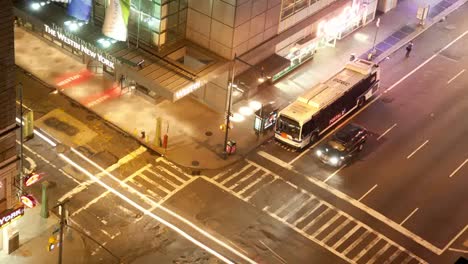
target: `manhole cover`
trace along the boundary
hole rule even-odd
[[[191,164],[194,166],[199,166],[199,162],[195,160],[194,162],[193,160]]]
[[[57,152],[60,153],[64,153],[66,149],[66,147],[62,144],[57,144],[56,148],[55,146]]]
[[[381,102],[387,103],[391,103],[394,99],[395,98],[390,98],[386,97],[381,99],[383,101]]]
[[[210,131],[208,131],[204,133],[206,134],[204,135],[208,136],[212,136],[214,134]]]

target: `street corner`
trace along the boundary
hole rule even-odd
[[[57,140],[63,143],[74,147],[84,145],[94,139],[98,134],[95,132],[86,125],[77,119],[67,113],[63,109],[56,108],[35,121],[35,126],[45,131]]]

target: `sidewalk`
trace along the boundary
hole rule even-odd
[[[11,223],[7,228],[15,230],[19,230],[20,247],[9,255],[4,250],[0,251],[0,263],[30,264],[51,263],[57,263],[59,250],[57,248],[50,252],[47,250],[48,240],[56,226],[58,226],[59,220],[55,215],[50,214],[49,218],[45,219],[40,216],[41,207],[39,203],[37,206],[31,209],[25,208],[25,215],[19,219]],[[81,236],[77,232],[65,228],[64,237],[63,262],[69,264],[79,264],[86,263],[85,244]]]
[[[253,149],[271,137],[272,133],[257,137],[253,130],[254,115],[245,116],[245,120],[233,123],[234,127],[230,132],[230,138],[237,141],[237,153],[226,160],[221,159],[224,135],[219,129],[220,124],[224,123],[224,115],[211,110],[188,96],[174,103],[167,101],[156,102],[129,93],[121,95],[117,85],[97,75],[90,76],[82,71],[86,66],[69,56],[59,51],[49,43],[20,28],[15,28],[16,64],[31,73],[54,89],[59,85],[62,93],[86,106],[91,110],[127,133],[131,134],[148,146],[163,154],[174,163],[193,170],[220,169],[233,163],[249,153]],[[282,108],[304,91],[333,74],[347,62],[351,53],[366,56],[372,45],[376,30],[375,21],[365,27],[337,42],[336,47],[319,50],[312,62],[307,63],[273,86],[264,89],[249,101],[240,101],[233,106],[233,113],[237,113],[240,107],[248,105],[252,101],[265,103],[273,101]],[[403,46],[448,13],[468,0],[460,0],[443,10],[436,4],[440,0],[402,0],[395,9],[382,16],[376,42],[376,46],[380,52],[373,61],[379,62]],[[165,134],[169,123],[168,133],[169,137],[167,153],[154,144],[155,128],[155,121],[157,117],[163,118],[162,132]],[[416,16],[417,8],[424,5],[438,6],[439,13],[433,11],[424,28],[419,26]],[[76,81],[66,84],[60,82],[77,73],[79,77]],[[139,135],[144,130],[147,138],[142,140]],[[358,39],[362,35],[366,39]]]

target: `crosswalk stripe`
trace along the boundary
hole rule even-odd
[[[332,247],[336,249],[353,234],[362,226],[360,224],[356,223],[356,225],[349,231],[339,240],[335,243]]]
[[[312,236],[315,237],[325,230],[327,228],[332,224],[340,217],[342,216],[340,212],[339,212],[335,215],[328,221],[313,233]]]
[[[244,177],[243,177],[236,182],[236,183],[229,187],[230,189],[234,190],[238,185],[242,183],[246,180],[250,178],[254,175],[259,171],[262,169],[259,168],[257,168],[255,169]]]
[[[293,223],[294,226],[298,226],[296,225],[310,215],[316,210],[323,204],[322,201],[318,201],[320,202],[316,205],[316,207],[299,218]]]
[[[295,202],[301,197],[305,194],[302,192],[300,192],[300,193],[296,195],[291,199],[289,199],[289,201],[285,203],[279,208],[274,212],[275,214],[279,215],[284,209],[288,207]]]
[[[157,166],[156,168],[163,171],[169,175],[175,178],[175,179],[181,183],[185,182],[186,180],[183,179],[173,173],[165,168],[161,166]]]
[[[387,243],[369,260],[367,264],[371,264],[375,262],[384,252],[386,252],[387,249],[390,248],[391,245],[388,243]]]
[[[183,175],[189,178],[192,178],[192,175],[189,174],[184,171],[179,167],[174,164],[166,159],[162,157],[159,158],[155,160],[158,162],[161,161],[165,163],[172,168]]]
[[[242,195],[244,193],[253,186],[264,178],[267,174],[268,173],[264,173],[259,176],[261,177],[259,177],[248,185],[238,192],[239,195]]]
[[[228,169],[227,169],[219,173],[212,178],[213,180],[217,180],[223,176],[231,172],[232,170],[232,168]]]
[[[308,194],[309,196],[307,200],[306,200],[298,206],[290,211],[284,218],[285,220],[286,221],[296,213],[302,208],[306,205],[315,197],[309,194]]]
[[[327,207],[320,215],[316,217],[304,227],[303,226],[302,230],[307,231],[308,227],[309,228],[315,223],[322,218],[327,214],[328,214],[329,211],[333,209],[329,208],[331,207]]]
[[[247,170],[247,169],[251,167],[250,163],[248,166],[244,166],[241,170],[237,172],[232,174],[228,177],[219,183],[221,183],[223,185],[230,180]]]
[[[139,174],[139,177],[153,185],[167,193],[168,193],[172,192],[163,186],[157,183],[149,178],[145,175],[141,174],[140,176]],[[176,186],[172,185],[175,187],[178,187]]]
[[[348,218],[346,218],[345,221],[344,221],[337,227],[324,238],[321,240],[325,243],[332,237],[346,226],[351,220]]]
[[[397,258],[402,252],[401,250],[397,248],[397,250],[382,264],[389,264],[393,262],[393,260]]]
[[[373,233],[366,229],[364,233],[363,233],[356,239],[342,252],[345,256],[346,255],[360,243],[370,234]]]
[[[353,259],[353,261],[357,261],[367,252],[378,243],[381,239],[380,235],[379,237],[378,235],[377,237],[373,239],[371,243],[367,244],[367,246],[358,253]]]
[[[179,185],[173,182],[169,179],[168,179],[159,173],[155,171],[151,170],[146,170],[146,172],[150,173],[150,174],[155,176],[155,177],[160,179],[165,182],[171,186],[175,188],[177,188]],[[156,183],[156,185],[160,186],[161,185]],[[185,181],[180,182],[182,183]]]
[[[412,256],[410,255],[408,255],[401,263],[401,264],[405,264],[411,261],[412,260]]]
[[[270,181],[269,181],[261,186],[251,193],[246,198],[246,200],[249,200],[257,193],[262,189],[269,185],[273,182],[274,182],[276,178],[274,178]],[[254,186],[253,184],[252,186]]]

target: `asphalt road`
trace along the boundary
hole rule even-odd
[[[373,134],[361,155],[349,165],[337,170],[320,163],[314,156],[313,147],[298,154],[272,141],[259,148],[249,159],[254,160],[267,169],[284,171],[280,176],[302,188],[313,189],[308,178],[312,177],[317,184],[336,196],[323,198],[347,211],[350,204],[369,215],[361,217],[358,211],[355,216],[390,238],[396,243],[400,243],[417,255],[428,261],[454,260],[457,255],[467,254],[468,195],[465,190],[468,183],[468,120],[465,116],[468,111],[467,69],[468,65],[468,22],[465,15],[468,9],[465,4],[445,21],[437,24],[417,38],[410,58],[404,58],[403,48],[381,64],[381,95],[361,112],[356,113],[350,120],[367,128]],[[383,249],[383,246],[376,245],[370,248]],[[392,230],[405,236],[392,235]],[[346,200],[348,205],[337,200]]]

